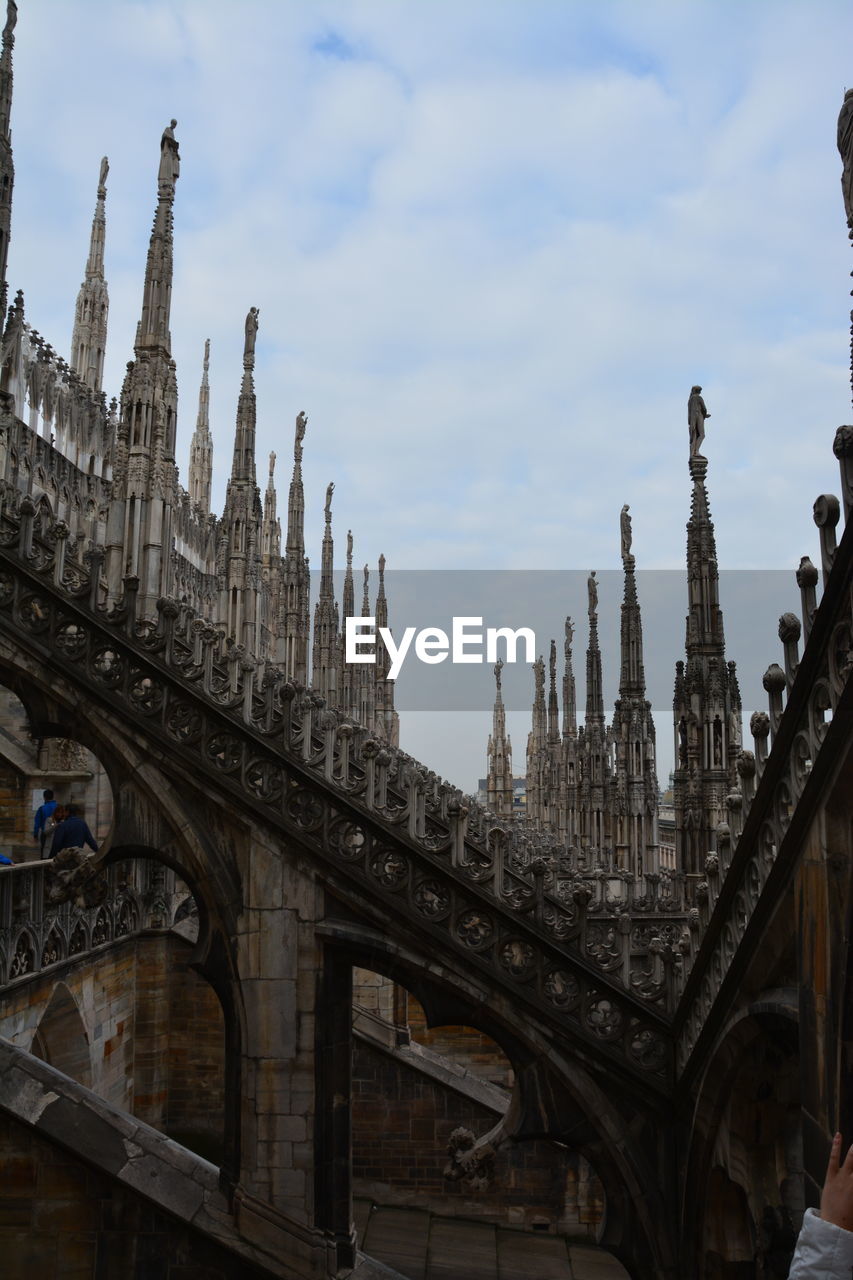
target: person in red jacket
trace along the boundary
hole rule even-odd
[[[853,1145],[841,1162],[842,1136],[837,1132],[832,1143],[824,1186],[822,1190],[819,1215],[814,1209],[807,1208],[787,1280],[850,1280],[853,1269]]]

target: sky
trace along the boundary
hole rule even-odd
[[[853,83],[853,14],[848,3],[771,0],[337,0],[19,0],[12,123],[16,173],[8,277],[11,291],[24,288],[28,321],[67,355],[102,155],[109,155],[106,264],[111,312],[104,387],[118,396],[138,317],[163,127],[175,116],[182,160],[176,198],[172,335],[179,382],[178,462],[185,481],[205,338],[211,338],[211,422],[214,440],[214,509],[220,509],[230,465],[246,310],[257,305],[258,476],[264,488],[269,451],[276,450],[280,513],[287,497],[295,415],[305,409],[306,543],[317,571],[327,482],[335,480],[334,525],[340,557],[352,528],[357,566],[384,553],[392,570],[618,570],[620,506],[630,502],[638,570],[682,568],[690,497],[686,403],[692,383],[701,383],[711,415],[704,452],[722,570],[790,570],[790,609],[799,603],[792,572],[803,554],[820,555],[810,509],[817,494],[838,489],[833,431],[850,417],[848,248],[835,137],[844,86]],[[481,708],[403,713],[401,745],[468,790],[484,772],[493,690],[490,672],[480,672]],[[780,659],[774,614],[755,609],[754,638],[764,663]],[[676,620],[655,661],[671,668],[683,645],[683,612]],[[666,700],[657,709],[662,777],[672,764]],[[561,637],[566,612],[582,617],[586,600],[555,599],[552,635]],[[759,665],[741,674],[746,708],[763,705]],[[518,773],[530,711],[510,713]],[[611,662],[604,684],[611,706],[618,674]],[[388,581],[394,632],[408,624],[394,612],[393,578]]]

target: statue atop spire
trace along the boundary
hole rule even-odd
[[[104,156],[101,161],[98,185],[98,199],[105,199],[106,192],[105,187],[106,181],[109,171],[109,164],[108,157]]]
[[[259,309],[253,306],[249,309],[245,322],[245,333],[243,363],[245,369],[254,368],[256,338],[259,324]]]
[[[13,88],[12,53],[14,46],[14,31],[17,19],[17,7],[13,0],[8,0],[6,21],[2,35],[2,51],[0,55],[0,321],[5,319],[7,300],[7,289],[6,274],[8,247],[11,229],[11,213],[14,176],[10,126]]]
[[[501,673],[504,663],[502,659],[499,658],[493,668],[496,681],[496,693],[499,698],[501,694]]]
[[[179,176],[180,168],[179,147],[174,135],[174,130],[177,126],[177,120],[172,119],[169,126],[164,129],[161,139],[161,156],[158,177],[158,183],[166,183],[174,185]]]
[[[325,507],[324,506],[326,524],[328,527],[331,523],[331,507],[332,497],[335,486],[333,481],[328,484],[326,492]]]
[[[632,540],[632,526],[631,517],[629,513],[630,508],[628,504],[624,504],[620,514],[620,527],[621,555],[623,562],[627,559],[631,552]]]
[[[848,89],[845,95],[838,122],[837,142],[843,165],[841,184],[850,237],[853,238],[853,89]]]
[[[346,558],[348,567],[351,567],[353,555],[353,536],[351,530],[348,530],[347,535],[347,545]]]
[[[275,464],[276,462],[276,455],[275,451],[271,451],[269,455],[269,476],[268,483],[270,487],[273,485]]]
[[[591,619],[597,614],[598,596],[598,585],[596,581],[596,571],[591,571],[587,581],[588,593],[588,612]]]
[[[300,411],[297,416],[294,445],[294,462],[296,467],[301,466],[303,451],[303,442],[307,426],[307,416],[304,411]]]
[[[707,410],[702,394],[702,386],[694,385],[691,389],[688,405],[688,420],[690,435],[690,458],[701,457],[700,449],[705,437],[705,419],[711,416]]]

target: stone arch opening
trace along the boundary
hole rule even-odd
[[[756,1274],[786,1275],[804,1210],[802,1121],[798,1037],[794,1011],[780,999],[767,998],[732,1022],[707,1067],[697,1106],[685,1197],[698,1208],[698,1221],[686,1224],[685,1238],[696,1252],[690,1265],[715,1280],[731,1280]]]
[[[17,863],[49,856],[56,823],[69,804],[77,807],[98,843],[104,842],[110,830],[113,813],[113,792],[106,770],[95,752],[72,736],[66,736],[56,725],[51,733],[34,726],[28,708],[6,683],[0,686],[0,851]],[[39,827],[39,837],[34,839],[34,824],[46,790],[51,792],[57,808]]]
[[[76,1001],[65,984],[60,982],[55,989],[37,1025],[30,1050],[34,1055],[85,1086],[92,1087],[91,1048],[85,1025]]]
[[[431,1024],[419,999],[398,982],[357,966],[353,972],[353,1194],[357,1210],[369,1201],[376,1206],[414,1207],[442,1218],[457,1217],[505,1228],[538,1232],[596,1244],[603,1228],[605,1201],[603,1184],[586,1157],[566,1144],[544,1137],[513,1138],[504,1132],[516,1078],[511,1060],[497,1042],[482,1030],[466,1022]]]

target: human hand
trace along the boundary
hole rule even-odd
[[[822,1219],[849,1231],[853,1231],[853,1145],[848,1151],[843,1163],[840,1160],[842,1138],[840,1133],[836,1133],[832,1143],[825,1180],[821,1195],[820,1210]]]

